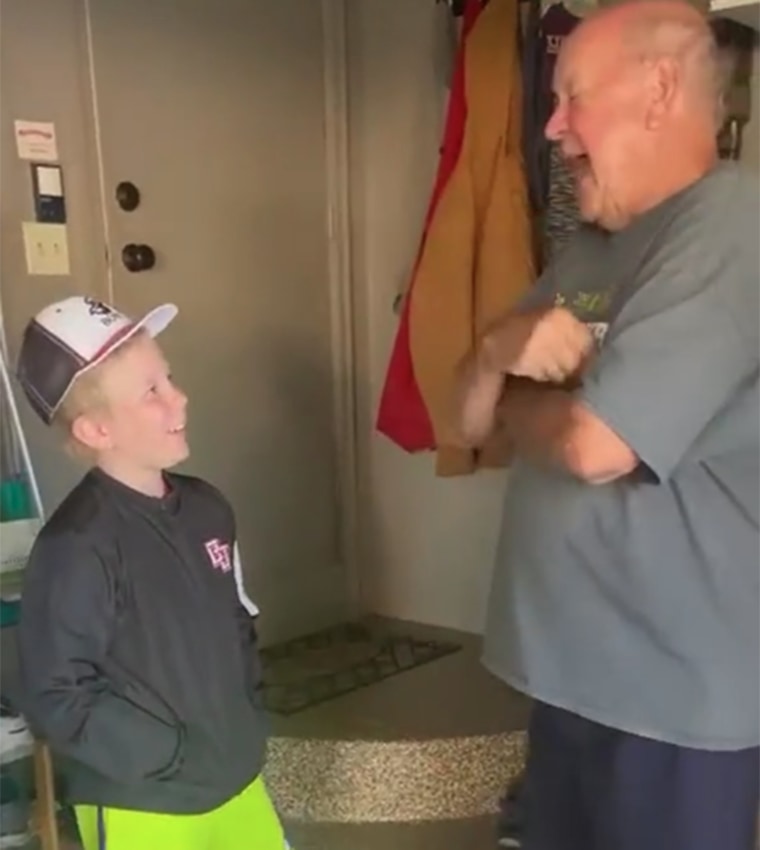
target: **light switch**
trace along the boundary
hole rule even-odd
[[[27,267],[28,275],[70,275],[70,268],[66,225],[28,222],[22,224]]]

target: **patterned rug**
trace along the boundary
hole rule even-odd
[[[282,715],[289,715],[364,687],[458,651],[461,647],[457,644],[416,638],[408,635],[389,634],[360,622],[339,625],[262,650],[263,676],[263,702],[267,710]]]

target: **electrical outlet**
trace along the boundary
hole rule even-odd
[[[24,222],[22,226],[27,268],[28,275],[70,275],[70,268],[66,225],[31,222]]]

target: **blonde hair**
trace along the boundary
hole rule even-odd
[[[80,441],[74,434],[74,424],[79,417],[94,412],[106,410],[108,405],[107,397],[103,389],[103,375],[113,363],[118,362],[133,346],[137,342],[147,336],[146,329],[141,329],[110,353],[99,363],[76,378],[53,417],[52,423],[63,435],[65,448],[68,454],[76,460],[90,464],[96,459],[92,449]]]

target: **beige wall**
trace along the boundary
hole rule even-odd
[[[90,3],[106,204],[100,203],[89,68],[84,0],[3,0],[0,22],[2,37],[2,261],[0,281],[12,356],[17,353],[20,333],[29,316],[44,304],[78,290],[107,296],[102,206],[109,216],[110,252],[114,260],[112,298],[134,315],[163,298],[178,303],[183,317],[164,342],[181,385],[190,393],[193,455],[183,470],[206,477],[219,486],[234,505],[249,591],[263,610],[262,638],[277,641],[345,618],[349,600],[346,568],[338,548],[330,297],[327,263],[327,219],[323,87],[322,6],[314,0],[240,1],[102,0]],[[21,220],[33,217],[29,168],[15,156],[12,124],[15,117],[56,122],[68,204],[72,275],[63,279],[26,275],[20,236]],[[21,406],[48,512],[81,473],[58,450],[53,436],[29,416],[24,402]],[[121,268],[121,246],[130,241],[150,241],[159,259],[153,272],[135,277]],[[112,194],[117,182],[132,178],[143,192],[143,204],[129,217],[118,209]]]
[[[481,629],[506,475],[498,472],[451,480],[436,480],[430,456],[410,457],[374,432],[373,419],[397,322],[391,310],[394,296],[408,277],[434,175],[445,99],[444,76],[447,30],[444,9],[430,0],[349,0],[350,133],[353,272],[359,388],[359,456],[362,588],[365,602],[373,611],[476,631]],[[0,289],[13,351],[24,319],[42,304],[73,291],[102,291],[105,272],[93,150],[87,130],[88,81],[83,56],[80,0],[5,0],[0,15],[0,94],[2,107],[0,185],[2,225]],[[56,121],[70,212],[71,278],[29,278],[24,271],[19,221],[31,213],[29,173],[15,155],[12,131],[13,118]],[[56,503],[78,473],[56,450],[51,435],[24,414],[48,506]],[[745,160],[760,163],[758,136],[760,116],[756,113],[745,140]]]
[[[752,100],[752,112],[751,119],[744,131],[742,161],[760,172],[760,51],[756,48],[754,52],[753,63],[752,90],[751,94]]]
[[[390,305],[409,271],[433,177],[446,92],[447,24],[443,7],[426,0],[408,0],[403,4],[365,0],[350,3],[351,134],[355,296],[358,309],[357,340],[360,380],[362,523],[364,533],[363,586],[368,607],[388,614],[478,630],[489,579],[504,476],[494,474],[453,481],[435,480],[430,457],[411,458],[372,433],[372,418],[396,324]],[[83,5],[79,0],[4,0],[0,22],[2,86],[2,275],[0,285],[12,352],[17,350],[18,335],[25,319],[45,302],[76,291],[104,291],[105,269],[94,154],[88,132],[89,83],[81,38]],[[70,278],[33,278],[25,275],[19,221],[32,213],[28,169],[16,159],[12,130],[13,118],[56,121],[66,184],[73,274]],[[48,509],[56,504],[79,473],[58,451],[51,434],[29,416],[21,405]]]
[[[81,39],[84,4],[78,0],[5,0],[0,8],[0,287],[5,325],[12,357],[17,350],[19,335],[27,317],[52,300],[83,291],[105,294],[105,243],[102,230],[90,120],[86,55]],[[26,274],[20,221],[34,217],[29,165],[17,159],[13,131],[14,119],[55,121],[64,176],[69,217],[69,245],[72,273],[70,277],[30,277]],[[48,508],[57,503],[76,479],[80,471],[59,452],[52,433],[36,422],[23,403],[20,407],[35,460],[44,498]]]
[[[86,94],[88,84],[79,39],[83,4],[78,0],[10,0],[4,0],[0,6],[0,297],[4,313],[3,319],[12,355],[17,351],[19,334],[27,317],[51,300],[77,292],[104,292],[105,259],[103,250],[94,250],[95,246],[104,246],[99,204]],[[69,236],[72,276],[65,278],[32,278],[26,275],[20,221],[33,217],[30,170],[16,156],[13,129],[14,119],[55,121],[70,216]],[[53,434],[39,423],[23,402],[19,406],[47,510],[56,505],[81,474],[79,469],[61,452]],[[15,685],[16,660],[14,630],[6,630],[1,641],[3,688],[10,693]]]
[[[503,474],[481,474],[467,479],[436,480],[431,456],[409,456],[374,432],[373,419],[397,322],[391,310],[394,296],[409,274],[434,176],[446,93],[441,55],[447,39],[444,8],[428,0],[406,0],[401,4],[380,0],[363,0],[349,3],[351,141],[351,194],[354,230],[353,250],[360,388],[360,470],[363,531],[363,595],[370,608],[381,613],[476,631],[481,628],[490,575],[504,481]]]

